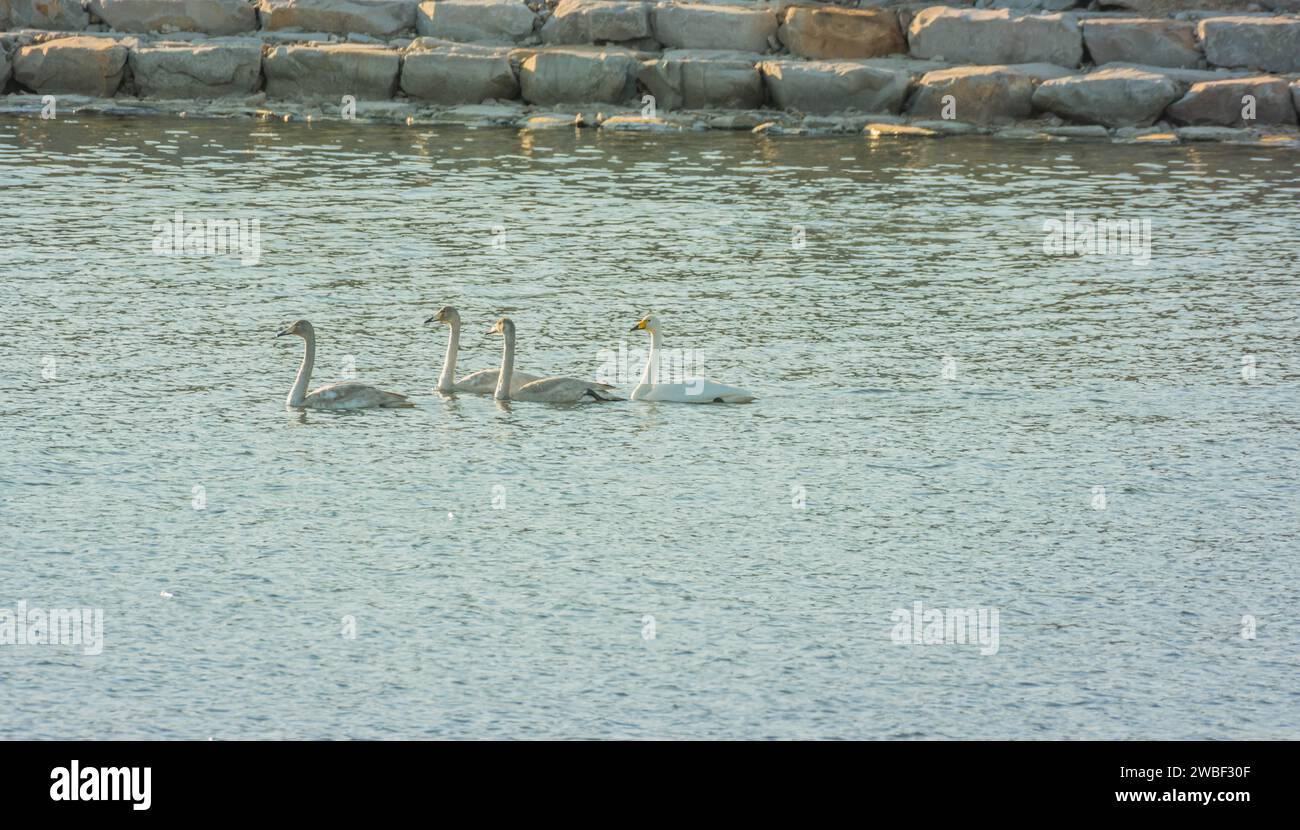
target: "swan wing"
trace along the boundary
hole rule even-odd
[[[415,406],[403,394],[381,390],[375,387],[353,381],[345,381],[324,386],[310,392],[304,397],[304,406],[320,409],[342,410],[381,407],[406,407]]]
[[[632,393],[632,400],[649,401],[693,403],[748,403],[755,400],[755,395],[747,390],[705,379],[689,379],[685,382],[665,384],[642,384],[637,386]]]
[[[462,377],[455,384],[455,391],[476,394],[492,394],[495,390],[500,372],[499,368],[481,370]],[[512,374],[511,381],[512,392],[525,384],[544,379],[540,376],[517,371]]]
[[[602,394],[605,389],[602,385],[567,377],[550,377],[525,384],[516,391],[511,390],[511,398],[519,401],[561,403],[574,403],[584,401],[607,400],[618,400]]]

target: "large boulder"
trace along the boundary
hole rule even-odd
[[[1203,19],[1198,25],[1198,34],[1203,44],[1207,60],[1215,66],[1256,68],[1272,72],[1300,72],[1300,20],[1289,18],[1267,18],[1242,16]]]
[[[424,48],[423,39],[418,39],[404,55],[400,79],[401,89],[408,97],[446,105],[459,104],[478,104],[489,99],[513,99],[519,97],[519,84],[509,58],[509,48],[470,44],[442,43],[432,48]]]
[[[6,52],[2,45],[0,45],[0,89],[3,89],[7,83],[11,73],[11,66]]]
[[[1032,100],[1035,107],[1077,121],[1114,127],[1149,126],[1179,94],[1179,85],[1165,75],[1131,69],[1104,69],[1085,75],[1077,75],[1045,81],[1036,89]]]
[[[520,64],[519,75],[522,98],[529,103],[542,104],[603,102],[617,104],[626,102],[635,93],[635,75],[641,64],[631,52],[616,48],[569,46],[540,49],[529,53]]]
[[[532,35],[538,18],[521,0],[435,0],[420,3],[417,12],[416,26],[420,35],[455,41],[506,44],[517,43]]]
[[[91,0],[91,10],[113,29],[125,32],[149,32],[160,31],[165,27],[180,31],[201,32],[212,35],[229,35],[253,31],[258,28],[257,16],[253,6],[244,0]]]
[[[269,30],[289,30],[343,34],[357,33],[380,37],[390,37],[415,28],[416,0],[259,0],[259,9],[263,28]]]
[[[764,86],[756,64],[763,59],[758,54],[716,50],[668,50],[658,59],[646,62],[638,74],[638,79],[655,97],[657,105],[666,110],[682,108],[694,109],[708,107],[750,109],[761,107],[764,102]]]
[[[109,38],[82,35],[51,40],[20,48],[13,59],[13,77],[19,84],[38,93],[58,93],[77,94],[98,97],[112,97],[120,86],[128,58],[128,48]]]
[[[28,28],[64,31],[82,31],[89,25],[89,16],[79,0],[8,0],[9,8],[8,25],[13,28]]]
[[[822,8],[795,6],[787,9],[778,32],[780,40],[792,54],[810,58],[867,58],[907,52],[907,44],[896,13],[891,9],[855,10],[831,6]]]
[[[154,98],[214,98],[231,95],[246,96],[255,92],[261,87],[261,41],[250,39],[215,39],[207,42],[187,43],[172,42],[136,46],[130,50],[129,63],[140,96]]]
[[[549,44],[584,44],[633,41],[650,38],[652,34],[649,3],[636,0],[624,2],[615,0],[562,0],[540,31],[542,40]]]
[[[1202,55],[1197,43],[1194,24],[1188,21],[1147,19],[1111,19],[1099,18],[1081,21],[1084,42],[1093,61],[1097,65],[1112,62],[1137,62],[1160,66],[1193,68],[1199,65]]]
[[[828,114],[851,109],[869,113],[899,113],[911,82],[907,71],[870,66],[858,61],[802,61],[781,59],[765,61],[759,66],[775,106],[779,108],[814,114]]]
[[[911,55],[919,58],[940,59],[953,63],[992,65],[1046,62],[1068,67],[1078,67],[1083,53],[1082,38],[1076,17],[1068,14],[1048,14],[1028,15],[1014,14],[1009,10],[973,10],[938,6],[924,9],[913,17],[908,30]]]
[[[395,92],[400,65],[400,57],[397,52],[378,46],[358,44],[282,45],[269,50],[263,57],[262,65],[268,97],[276,98],[340,102],[343,96],[350,95],[358,99],[380,100],[391,98]]]
[[[775,42],[778,26],[776,14],[771,9],[740,6],[691,3],[687,4],[660,4],[653,9],[652,18],[655,39],[668,47],[682,49],[704,49],[761,52],[769,51]]]
[[[1037,85],[1047,78],[1067,76],[1069,69],[1041,64],[1024,66],[967,66],[931,71],[922,76],[908,105],[909,114],[924,118],[939,118],[945,115],[945,98],[952,95],[953,120],[977,123],[995,123],[1029,118],[1033,111],[1032,98]]]
[[[1211,125],[1246,127],[1262,124],[1296,124],[1297,118],[1287,80],[1272,76],[1257,76],[1248,78],[1228,79],[1194,84],[1182,98],[1169,106],[1167,114],[1175,123],[1194,126]],[[1247,94],[1254,97],[1254,119],[1246,119],[1247,105],[1243,100]]]

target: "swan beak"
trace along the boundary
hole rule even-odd
[[[424,324],[428,324],[438,320],[437,314],[424,320]]]
[[[277,338],[290,335],[290,332],[287,330],[282,330],[277,332],[275,336]]]
[[[636,331],[641,330],[646,328],[646,322],[647,321],[643,320],[638,322],[638,323],[631,327],[630,331]]]

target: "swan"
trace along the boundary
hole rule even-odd
[[[514,389],[511,383],[513,371],[516,325],[507,317],[501,317],[487,334],[501,334],[504,339],[502,363],[494,398],[500,401],[512,400],[529,402],[570,403],[589,401],[608,401],[620,399],[604,395],[601,385],[566,377],[552,377],[536,380]]]
[[[631,400],[640,401],[699,403],[749,403],[756,399],[754,394],[744,389],[701,378],[689,378],[683,383],[657,383],[660,347],[662,342],[660,323],[655,316],[648,314],[632,327],[631,331],[646,330],[651,336],[651,349],[641,378],[631,395]]]
[[[304,357],[286,402],[287,407],[305,407],[328,410],[347,410],[376,407],[392,408],[415,406],[405,395],[381,390],[355,381],[347,381],[326,385],[310,392],[306,391],[314,365],[315,349],[315,333],[312,324],[303,318],[276,333],[277,338],[290,335],[302,338],[305,343]]]
[[[497,386],[498,375],[500,370],[496,368],[477,371],[456,380],[455,374],[461,327],[461,320],[457,308],[448,305],[441,308],[431,317],[425,320],[425,324],[439,322],[449,326],[450,334],[442,371],[435,390],[445,394],[456,392],[478,394],[492,394]],[[519,387],[542,378],[538,376],[522,372],[514,372],[511,381],[511,392],[517,391]]]

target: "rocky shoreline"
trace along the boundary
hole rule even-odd
[[[136,113],[540,128],[590,126],[613,131],[749,130],[774,136],[861,132],[874,139],[980,134],[1006,138],[1167,143],[1212,141],[1300,148],[1300,0],[1126,0],[1082,10],[1071,0],[978,0],[979,5],[861,1],[865,8],[804,2],[643,2],[639,0],[561,0],[556,5],[509,0],[85,0],[0,0],[0,113],[48,114],[50,98],[58,112]]]

